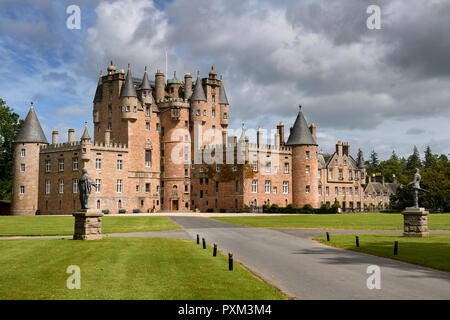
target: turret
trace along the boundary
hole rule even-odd
[[[225,90],[224,86],[222,80],[221,82],[221,83],[219,91],[219,100],[220,110],[221,124],[223,127],[227,127],[229,122],[229,104]],[[222,77],[221,76],[221,81],[222,79]]]
[[[150,80],[149,82],[147,71],[147,66],[145,66],[144,76],[143,77],[140,88],[140,92],[143,104],[144,103],[151,104],[152,102],[152,98]]]
[[[89,161],[90,159],[90,151],[92,143],[91,140],[87,127],[87,122],[85,122],[85,128],[82,136],[80,140],[81,140],[81,145],[82,151],[81,156],[81,160],[85,161]]]
[[[309,128],[301,110],[301,105],[299,112],[286,145],[292,146],[292,167],[293,199],[293,205],[300,207],[309,204],[316,208],[319,207],[318,186],[318,175],[317,144]]]
[[[38,208],[39,163],[40,146],[49,144],[44,134],[39,121],[34,110],[33,103],[32,103],[26,118],[19,132],[14,141],[13,148],[13,167],[12,190],[12,198],[11,211],[12,215],[35,215]]]
[[[184,99],[189,100],[192,94],[192,77],[190,73],[189,72],[185,74],[184,94]]]
[[[174,74],[173,78],[169,79],[168,78],[167,85],[169,95],[173,98],[179,98],[180,96],[180,90],[182,83],[176,76],[176,71],[174,71]]]
[[[193,121],[202,121],[202,122],[206,121],[206,117],[204,114],[204,107],[207,100],[206,99],[205,93],[202,85],[199,73],[198,71],[196,82],[193,93],[190,100],[191,104],[192,113],[192,117]]]
[[[122,87],[122,90],[120,95],[121,105],[121,109],[122,111],[121,116],[123,120],[128,120],[135,121],[137,118],[137,111],[138,103],[137,94],[135,89],[131,72],[129,64],[128,69],[125,81]]]

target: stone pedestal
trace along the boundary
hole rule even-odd
[[[101,240],[102,238],[101,226],[103,213],[99,210],[93,209],[83,209],[78,212],[76,212],[72,215],[75,217],[75,224],[73,240]]]
[[[430,213],[423,208],[408,207],[402,212],[404,219],[404,231],[403,235],[407,237],[429,237],[428,224],[428,213]]]

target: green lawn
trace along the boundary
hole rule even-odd
[[[70,216],[0,216],[0,236],[5,236],[22,235],[26,236],[31,235],[72,235],[74,231],[74,217]],[[114,217],[104,216],[102,220],[102,233],[114,233],[141,232],[152,231],[160,231],[181,229],[179,226],[166,217],[134,217],[130,216],[120,217]]]
[[[0,273],[0,299],[175,299],[179,300],[192,299],[285,299],[284,295],[275,288],[259,280],[248,271],[235,262],[234,271],[228,271],[228,258],[220,254],[213,258],[211,246],[206,251],[192,241],[161,238],[107,238],[97,241],[77,241],[65,239],[0,240],[0,263],[3,267]],[[70,275],[65,272],[69,265],[78,265],[81,271],[81,289],[68,290],[65,283]]]
[[[427,238],[418,238],[404,237],[400,234],[365,234],[359,235],[359,239],[360,247],[356,247],[355,235],[343,234],[336,235],[331,233],[330,238],[330,242],[326,242],[326,236],[321,236],[314,238],[325,244],[337,247],[371,254],[379,256],[391,258],[447,271],[450,271],[450,234],[432,234]],[[394,242],[398,240],[398,254],[394,256]]]
[[[262,216],[240,217],[213,217],[213,219],[245,226],[265,228],[312,228],[335,229],[350,229],[379,230],[403,230],[403,216],[399,214],[365,213],[358,213],[356,214],[321,214],[299,215],[270,216],[266,215]],[[429,228],[433,230],[450,230],[450,214],[429,214]]]

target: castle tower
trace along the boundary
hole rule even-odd
[[[225,90],[222,80],[221,83],[219,91],[219,97],[220,113],[221,125],[223,129],[226,129],[228,125],[229,121],[229,104]]]
[[[133,79],[130,68],[130,65],[128,65],[128,69],[125,81],[123,85],[120,97],[122,109],[122,120],[126,120],[135,121],[137,120],[137,113],[138,103],[137,94],[134,86]]]
[[[165,98],[165,91],[164,74],[159,68],[155,74],[155,100],[157,104]]]
[[[310,129],[309,128],[301,110],[301,105],[299,112],[286,145],[291,146],[292,148],[292,183],[293,205],[300,207],[309,204],[316,208],[319,207],[318,188],[318,169],[317,144]]]
[[[44,134],[39,121],[34,110],[32,102],[29,112],[14,142],[13,149],[13,160],[14,158],[12,185],[12,198],[11,211],[12,215],[34,215],[38,207],[39,155],[41,145],[48,145],[48,142]]]
[[[145,66],[144,76],[143,77],[140,88],[140,93],[142,98],[142,102],[145,104],[151,104],[152,102],[152,98],[150,80],[149,82],[147,71],[147,67]]]

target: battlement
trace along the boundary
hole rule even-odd
[[[79,141],[75,141],[73,142],[69,142],[53,144],[43,145],[40,146],[40,152],[48,152],[61,151],[65,151],[76,150],[81,148],[81,142]]]

